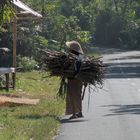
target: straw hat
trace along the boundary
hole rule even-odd
[[[84,54],[81,46],[79,42],[75,41],[67,41],[66,44],[66,46],[68,46],[70,50],[73,50],[81,54]]]

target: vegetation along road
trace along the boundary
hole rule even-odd
[[[140,51],[126,51],[111,49],[109,49],[101,52],[105,53],[103,55],[104,63],[109,65],[106,76],[103,89],[92,91],[89,97],[88,90],[86,92],[86,96],[83,102],[84,110],[84,118],[70,121],[65,117],[62,118],[62,124],[61,128],[60,133],[56,139],[57,140],[139,140],[140,136],[140,116],[139,118],[140,112],[140,78]],[[88,103],[90,99],[90,104],[88,110]]]

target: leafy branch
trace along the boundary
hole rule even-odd
[[[14,10],[12,6],[12,1],[10,0],[1,0],[0,3],[0,26],[2,30],[3,28],[2,27],[5,22],[6,22],[10,23],[11,15],[12,17],[15,13]]]

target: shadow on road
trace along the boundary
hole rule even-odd
[[[75,123],[84,122],[88,120],[82,119],[72,119],[74,120],[67,119],[63,119],[59,122],[64,123]]]
[[[137,49],[132,50],[127,48],[121,48],[109,47],[111,48],[105,47],[97,47],[93,48],[93,51],[99,53],[103,56],[103,61],[108,67],[105,76],[105,78],[136,78],[140,78],[140,50],[135,50]]]
[[[90,52],[93,51],[93,52],[97,52],[99,54],[114,54],[128,51],[130,50],[123,48],[109,47],[111,48],[107,47],[95,47],[91,49]]]
[[[114,63],[116,62],[112,63],[113,62],[105,64],[108,66],[107,71],[105,75],[105,78],[109,79],[110,78],[140,78],[140,62],[126,63]]]
[[[136,59],[140,59],[140,56],[124,56],[126,57],[119,58],[120,61],[121,60],[127,60]],[[112,60],[118,60],[119,59],[118,58],[113,58],[108,60],[112,61],[110,60],[114,61]]]
[[[131,114],[140,115],[140,104],[136,104],[132,105],[111,105],[101,106],[103,107],[112,108],[108,110],[112,113],[108,114],[107,114],[103,116],[107,116],[122,115],[126,115],[130,114],[133,115]]]

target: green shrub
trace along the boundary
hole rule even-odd
[[[26,57],[24,57],[18,56],[18,64],[17,64],[20,69],[25,72],[34,70],[37,65],[37,62],[31,57],[32,58]]]

